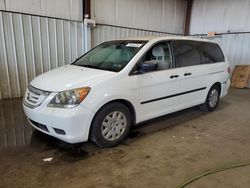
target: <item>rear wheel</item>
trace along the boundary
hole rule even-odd
[[[91,128],[91,140],[95,142],[98,146],[103,147],[113,147],[117,145],[123,141],[125,139],[129,132],[131,125],[132,120],[131,118],[131,114],[128,108],[124,105],[120,103],[111,103],[105,106],[98,111],[92,123]]]
[[[201,111],[208,112],[214,111],[216,108],[219,102],[220,96],[220,88],[216,85],[215,85],[211,87],[208,93],[205,103],[200,106]]]

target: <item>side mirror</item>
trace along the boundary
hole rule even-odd
[[[156,71],[158,67],[158,64],[156,62],[150,61],[146,61],[140,64],[140,71],[143,73],[147,72]]]

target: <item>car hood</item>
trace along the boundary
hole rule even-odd
[[[113,76],[118,73],[109,71],[105,71],[96,69],[88,68],[72,65],[67,65],[47,72],[38,76],[30,83],[32,86],[42,90],[56,92],[83,87],[88,86],[92,87],[91,86],[95,84],[105,80]]]

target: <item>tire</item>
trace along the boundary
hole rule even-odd
[[[99,110],[95,116],[92,123],[90,133],[90,137],[93,142],[100,147],[102,147],[107,148],[116,146],[122,142],[127,136],[129,132],[132,122],[132,118],[130,110],[124,105],[120,103],[115,102],[106,105]]]
[[[220,98],[220,89],[217,85],[213,85],[210,89],[206,98],[206,99],[205,103],[200,106],[200,110],[204,112],[211,112],[215,110],[218,105]]]

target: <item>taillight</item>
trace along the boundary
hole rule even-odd
[[[228,68],[228,73],[231,74],[232,72],[232,70],[230,66]]]

